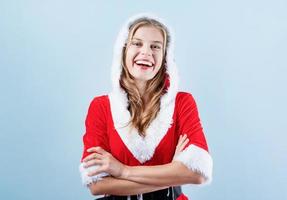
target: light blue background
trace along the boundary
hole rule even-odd
[[[112,48],[119,28],[128,17],[142,11],[153,12],[164,18],[173,26],[176,36],[175,58],[179,68],[181,80],[181,89],[191,92],[196,99],[211,153],[214,159],[214,179],[212,185],[205,187],[184,187],[185,193],[193,200],[211,199],[222,200],[287,199],[287,155],[286,117],[287,27],[287,4],[285,0],[262,1],[256,0],[229,1],[225,0],[178,1],[168,4],[166,0],[156,1],[112,1],[114,2],[89,0],[80,1],[70,0],[25,0],[0,0],[0,76],[1,80],[0,115],[0,199],[43,200],[59,199],[79,200],[93,198],[81,184],[78,170],[78,166],[82,151],[82,135],[84,131],[84,121],[88,106],[93,97],[110,91],[110,68],[112,60]]]

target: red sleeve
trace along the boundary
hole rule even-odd
[[[191,144],[193,144],[207,151],[208,151],[208,148],[206,140],[204,135],[202,126],[200,120],[196,103],[192,95],[188,93],[184,93],[182,92],[180,93],[179,93],[177,98],[178,102],[177,106],[178,112],[177,122],[178,122],[179,129],[178,133],[181,134],[187,134],[188,138],[189,138],[189,142],[188,146]]]
[[[81,160],[82,161],[86,156],[91,154],[87,152],[87,149],[92,148],[90,147],[100,146],[107,151],[109,151],[108,139],[107,132],[106,113],[107,97],[105,96],[101,96],[99,97],[95,97],[91,103],[90,104],[86,118],[85,123],[86,129],[85,133],[83,137],[84,148],[83,153]]]
[[[212,158],[209,153],[207,144],[200,121],[199,115],[198,114],[198,110],[194,99],[191,94],[180,92],[182,93],[178,93],[176,106],[177,112],[177,120],[178,134],[187,134],[189,139],[189,143],[187,144],[185,149],[176,156],[175,160],[181,162],[185,165],[191,170],[200,174],[205,178],[204,184],[207,184],[211,182],[212,178],[213,162]]]

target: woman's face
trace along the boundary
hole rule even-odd
[[[151,26],[140,26],[135,32],[133,36],[127,46],[125,63],[127,68],[129,72],[134,78],[137,81],[145,82],[151,79],[156,75],[160,68],[162,64],[163,56],[163,45],[164,41],[162,32],[158,28]]]

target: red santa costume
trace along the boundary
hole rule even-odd
[[[208,148],[201,124],[195,100],[191,94],[184,92],[178,92],[178,83],[177,68],[173,58],[173,34],[171,30],[163,20],[150,14],[141,14],[133,17],[128,20],[120,31],[115,45],[113,62],[112,67],[112,74],[113,90],[107,95],[95,97],[92,101],[89,107],[85,123],[86,127],[86,131],[83,137],[84,147],[82,161],[88,154],[87,149],[92,147],[99,146],[109,152],[118,160],[125,165],[134,166],[145,166],[166,164],[171,162],[173,158],[180,134],[188,134],[189,142],[185,149],[173,160],[182,162],[187,168],[202,175],[206,181],[204,184],[210,183],[212,178],[212,171],[213,163]],[[170,38],[170,42],[167,47],[166,57],[167,69],[166,93],[161,97],[160,104],[160,111],[147,129],[145,138],[140,136],[136,129],[130,127],[129,123],[130,119],[130,113],[128,109],[128,100],[126,92],[120,86],[119,81],[122,69],[121,65],[122,53],[122,49],[127,40],[130,26],[137,20],[143,18],[149,18],[154,19],[166,26]],[[80,169],[83,184],[87,186],[93,182],[100,181],[102,177],[107,176],[107,173],[103,173],[90,177],[87,174],[98,166],[93,166],[88,168],[84,168],[81,162]]]

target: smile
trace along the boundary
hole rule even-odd
[[[134,62],[136,66],[140,68],[142,70],[147,70],[151,69],[154,70],[154,63],[150,61],[146,60],[137,60]]]
[[[141,65],[149,67],[152,67],[153,65],[153,63],[149,61],[143,60],[138,60],[134,62],[138,65]]]

